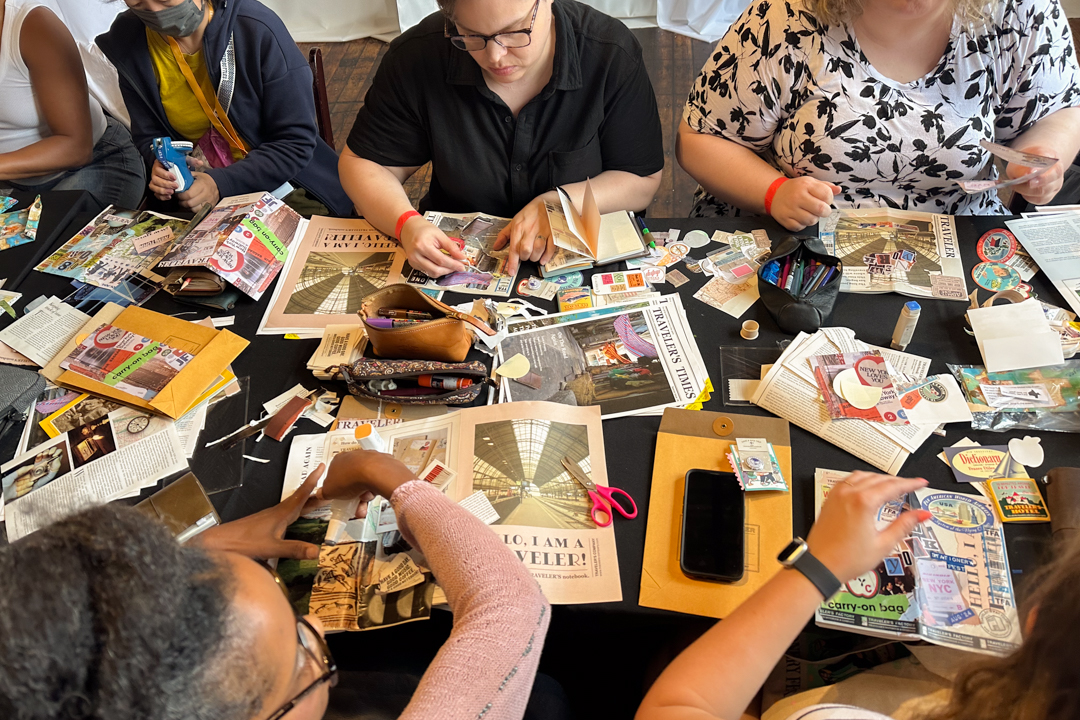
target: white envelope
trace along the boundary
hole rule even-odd
[[[1060,336],[1050,328],[1039,302],[1033,298],[1021,302],[969,309],[967,314],[988,372],[1000,372],[1028,368],[1061,365],[1064,361]]]

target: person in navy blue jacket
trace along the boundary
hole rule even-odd
[[[277,14],[256,0],[125,0],[129,7],[96,42],[118,71],[120,87],[131,118],[131,131],[136,146],[152,165],[149,188],[161,201],[175,195],[183,207],[191,209],[227,196],[274,190],[289,182],[297,189],[285,201],[294,201],[302,192],[335,215],[352,215],[353,206],[338,180],[336,153],[318,136],[310,67]],[[154,159],[150,141],[159,137],[193,141],[204,151],[210,165],[197,164],[193,185],[181,191],[171,175]]]

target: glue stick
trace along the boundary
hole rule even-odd
[[[347,523],[354,518],[359,502],[359,498],[330,501],[331,514],[324,543],[330,545],[336,545],[341,539]],[[363,449],[379,452],[385,452],[385,442],[371,424],[365,424],[355,428],[354,435]]]
[[[910,342],[921,312],[921,307],[916,301],[908,301],[904,305],[892,335],[891,348],[900,351],[904,351]]]

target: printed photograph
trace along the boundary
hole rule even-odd
[[[117,447],[109,418],[106,416],[74,429],[67,434],[71,447],[71,455],[74,467],[78,468],[115,451]]]
[[[835,229],[835,253],[847,266],[866,266],[870,269],[872,282],[902,280],[919,287],[931,288],[930,276],[942,272],[932,221],[905,218],[899,223],[887,215],[875,216],[841,217]],[[893,262],[894,252],[903,263]]]
[[[111,401],[101,398],[83,394],[66,406],[44,420],[43,425],[47,433],[54,437],[62,434],[105,416],[122,406]]]
[[[393,252],[361,252],[357,253],[310,253],[295,284],[293,292],[284,310],[285,315],[329,314],[334,315],[357,313],[364,297],[384,286],[391,271],[395,256]]]
[[[624,314],[570,325],[551,327],[528,333],[509,336],[503,344],[505,358],[521,353],[530,360],[532,371],[541,377],[540,388],[510,382],[510,393],[513,401],[546,401],[579,406],[599,405],[603,415],[631,412],[674,403],[675,399],[643,312],[635,311]]]
[[[118,450],[122,449],[164,430],[170,425],[171,421],[166,418],[146,413],[132,408],[122,407],[109,413],[109,419]]]
[[[591,476],[591,469],[587,427],[544,420],[523,420],[502,421],[477,425],[475,430],[473,472],[473,490],[482,490],[501,518],[494,525],[519,525],[559,529],[593,529],[595,525],[589,516],[592,504],[585,488],[577,482],[563,465],[564,457],[576,464],[587,478]]]
[[[32,452],[3,466],[0,477],[5,504],[11,502],[41,488],[55,479],[64,475],[72,470],[68,449],[68,439],[65,435],[54,439],[44,446],[37,448]]]

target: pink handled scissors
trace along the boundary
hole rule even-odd
[[[625,518],[632,519],[638,515],[636,504],[630,495],[621,489],[612,487],[598,486],[581,470],[579,466],[568,457],[563,457],[562,464],[573,479],[584,487],[593,503],[589,516],[598,527],[606,527],[611,525],[613,517],[612,508]],[[625,498],[629,503],[631,511],[627,510],[613,498],[617,494]],[[598,511],[605,519],[603,523],[597,517]]]

